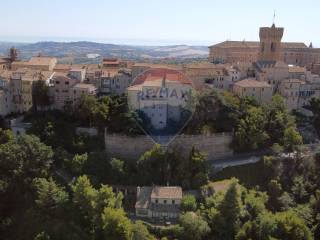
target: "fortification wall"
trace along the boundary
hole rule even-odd
[[[185,155],[189,154],[193,146],[197,149],[204,153],[208,156],[208,160],[212,160],[224,157],[230,156],[233,154],[233,150],[230,147],[232,140],[232,133],[219,133],[221,134],[207,135],[178,135],[168,146],[169,149],[174,150],[178,150],[181,154]],[[108,156],[126,160],[135,160],[139,158],[142,154],[153,147],[154,143],[150,137],[145,135],[132,137],[124,135],[116,134],[108,134],[106,131],[105,136],[105,145]]]

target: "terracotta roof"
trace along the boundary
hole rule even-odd
[[[138,67],[155,68],[164,68],[176,70],[182,70],[182,66],[178,65],[168,64],[161,64],[145,63],[134,63],[132,67]]]
[[[296,66],[289,65],[289,72],[292,73],[304,73],[306,70],[304,67]]]
[[[10,63],[9,59],[7,58],[1,58],[0,56],[0,64],[3,64]]]
[[[185,75],[180,72],[172,69],[164,68],[150,68],[150,69],[141,74],[135,78],[134,83],[134,85],[141,84],[146,81],[153,81],[158,79],[162,79],[164,78],[173,81],[177,81],[181,83],[182,84],[192,84],[192,83]]]
[[[137,200],[135,206],[135,208],[149,208],[149,206],[152,210],[165,211],[165,210],[172,211],[179,211],[179,206],[176,204],[152,204],[151,201],[152,198],[159,199],[182,199],[182,188],[177,186],[170,187],[154,186],[152,187],[146,186],[142,187],[137,187]]]
[[[54,66],[54,71],[69,71],[71,69],[71,65],[69,64],[56,64],[55,68]]]
[[[29,61],[28,63],[32,65],[48,65],[52,63],[52,61],[56,61],[56,58],[52,57],[32,57]]]
[[[37,81],[41,78],[44,80],[46,80],[54,76],[55,73],[51,71],[44,71],[34,70],[26,68],[20,68],[16,70],[15,71],[7,70],[0,72],[0,77],[5,79],[9,79],[11,78],[16,79],[18,77],[17,79],[20,79],[23,81]]]
[[[267,83],[268,82],[260,81],[255,80],[257,79],[252,78],[248,78],[237,82],[234,84],[235,86],[246,87],[258,87],[256,88],[263,87],[270,87],[272,86]]]
[[[151,198],[164,199],[182,199],[182,188],[177,186],[167,187],[158,186],[154,186],[151,193]]]
[[[305,81],[303,81],[299,79],[286,79],[280,82],[283,83],[298,83],[305,84]]]

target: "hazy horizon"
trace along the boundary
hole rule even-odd
[[[92,1],[75,0],[63,1],[65,0],[46,1],[32,0],[28,1],[13,0],[1,2],[2,12],[2,19],[10,19],[10,21],[0,21],[0,41],[21,42],[57,41],[61,42],[80,41],[90,41],[115,44],[152,46],[153,45],[178,45],[182,44],[207,46],[227,40],[248,41],[259,41],[259,26],[272,26],[274,10],[276,13],[275,22],[277,26],[285,27],[285,31],[283,39],[284,42],[304,42],[307,46],[312,41],[314,46],[320,46],[320,34],[318,9],[320,9],[320,2],[315,0],[306,0],[299,4],[294,1],[286,0],[281,1],[271,0],[266,2],[245,0],[241,1],[232,0],[224,1],[207,0],[175,2],[169,0],[155,1],[144,0],[132,1],[127,0],[113,1],[92,0]]]

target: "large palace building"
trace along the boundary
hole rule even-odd
[[[209,61],[213,63],[229,63],[234,64],[247,62],[248,63],[253,63],[259,59],[259,51],[262,47],[261,42],[266,36],[262,35],[265,33],[263,26],[260,30],[260,42],[256,41],[225,41],[209,47]],[[280,59],[284,61],[285,63],[290,64],[302,66],[309,66],[313,64],[320,63],[320,48],[313,48],[312,44],[311,42],[308,48],[304,43],[298,42],[281,42],[279,48],[280,46]],[[282,38],[284,28],[281,28],[280,34]],[[275,27],[274,23],[272,27],[276,28]]]

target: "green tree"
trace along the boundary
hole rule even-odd
[[[24,135],[17,138],[13,141],[8,142],[0,145],[0,180],[7,182],[10,184],[14,184],[18,189],[23,190],[26,188],[30,188],[33,179],[39,177],[47,177],[51,166],[53,154],[52,149],[40,142],[39,138],[34,136]]]
[[[8,142],[11,142],[15,140],[15,137],[12,131],[10,130],[5,130],[0,128],[0,144],[4,144]]]
[[[207,163],[207,159],[206,156],[199,151],[193,147],[191,150],[189,160],[189,169],[185,172],[186,175],[189,171],[190,176],[190,180],[191,188],[198,188],[208,183],[209,176],[209,169],[210,169]]]
[[[292,115],[290,115],[289,111],[286,106],[285,102],[282,96],[281,96],[277,94],[272,97],[272,101],[264,106],[264,111],[266,115],[266,124],[265,128],[270,137],[269,141],[271,144],[275,143],[279,143],[282,141],[284,134],[285,129],[291,127],[295,127],[295,123],[294,118]]]
[[[76,154],[73,158],[71,162],[71,168],[72,172],[78,175],[82,173],[83,173],[83,171],[84,167],[87,162],[88,158],[88,154],[86,153],[82,154]]]
[[[155,144],[151,150],[145,152],[140,158],[137,163],[137,168],[139,172],[140,174],[141,172],[141,178],[140,182],[142,183],[151,182],[155,184],[163,184],[165,183],[167,179],[167,175],[169,171],[168,166],[167,160],[168,160],[166,152],[159,144]]]
[[[141,221],[136,221],[134,225],[133,223],[132,230],[132,240],[155,240],[155,237],[150,234],[147,228],[143,222]]]
[[[48,180],[44,178],[37,178],[33,180],[33,181],[36,191],[36,198],[35,202],[43,211],[48,213],[53,214],[64,207],[68,200],[68,194],[64,189],[64,188],[56,184],[52,178]]]
[[[76,109],[76,114],[81,122],[81,123],[91,127],[93,125],[93,121],[96,115],[99,110],[99,105],[97,100],[95,96],[84,94],[80,97],[79,103]]]
[[[34,110],[37,111],[38,109],[42,109],[49,106],[51,104],[49,94],[49,88],[46,83],[44,79],[40,79],[43,78],[43,75],[40,73],[39,77],[41,78],[37,81],[33,83],[32,96]]]
[[[186,212],[191,211],[195,211],[197,207],[197,205],[195,197],[192,195],[184,195],[181,202],[181,206],[180,207],[182,211]]]
[[[230,185],[226,193],[225,194],[223,201],[221,203],[218,207],[218,209],[224,221],[224,229],[221,229],[221,234],[223,238],[221,238],[227,240],[230,239],[234,239],[235,236],[239,229],[239,224],[240,224],[239,220],[240,216],[240,201],[238,189],[238,185],[236,181],[235,181],[230,184]]]
[[[303,142],[302,137],[299,133],[295,128],[296,127],[289,127],[284,130],[283,144],[284,146],[287,151],[293,151],[298,149]]]
[[[190,240],[194,239],[195,240],[200,240],[204,238],[209,234],[210,230],[210,229],[207,222],[200,216],[199,216],[193,212],[188,212],[180,216],[179,222],[181,227],[182,227],[181,234],[181,239]]]
[[[310,240],[312,239],[312,235],[310,231],[304,222],[303,219],[299,218],[293,211],[288,211],[286,212],[280,212],[275,214],[275,219],[277,224],[277,228],[275,232],[274,233],[274,237],[285,240],[289,240],[293,239],[298,240]]]
[[[49,235],[47,233],[43,232],[42,232],[38,234],[37,234],[34,239],[35,240],[50,240],[51,239]]]
[[[108,207],[103,210],[102,217],[101,216],[102,222],[102,228],[106,239],[115,240],[131,240],[132,238],[132,225],[130,221],[126,216],[124,211],[121,209],[116,209]]]
[[[320,99],[318,98],[312,98],[309,103],[308,109],[310,109],[312,111],[313,115],[313,124],[319,135],[320,131]]]
[[[268,185],[268,189],[269,199],[268,204],[269,208],[275,211],[281,210],[280,209],[281,207],[280,198],[283,192],[281,184],[276,180],[274,179],[270,181]]]
[[[115,195],[112,190],[112,188],[106,185],[101,185],[100,189],[96,189],[92,186],[90,181],[86,175],[78,177],[75,182],[72,186],[73,196],[73,202],[79,211],[78,215],[80,219],[80,225],[86,229],[87,233],[93,236],[99,236],[100,231],[102,228],[103,223],[101,217],[102,212],[107,208],[113,209],[117,209],[121,210],[122,198],[123,198],[121,193]]]
[[[95,227],[95,222],[97,218],[95,210],[97,195],[98,195],[98,191],[92,186],[90,181],[87,176],[83,175],[78,177],[75,182],[72,186],[73,197],[72,200],[74,204],[80,212],[78,214],[81,218],[80,224],[84,226],[89,233],[94,234],[96,226]]]
[[[115,182],[119,184],[119,183],[123,182],[123,178],[125,173],[124,165],[124,161],[120,160],[121,159],[112,158],[110,162],[112,172],[111,173],[114,179],[114,183]]]
[[[234,141],[234,145],[237,150],[240,151],[256,150],[264,146],[269,138],[268,134],[265,130],[265,115],[262,108],[256,107],[249,107],[244,116],[240,120],[235,132]]]

